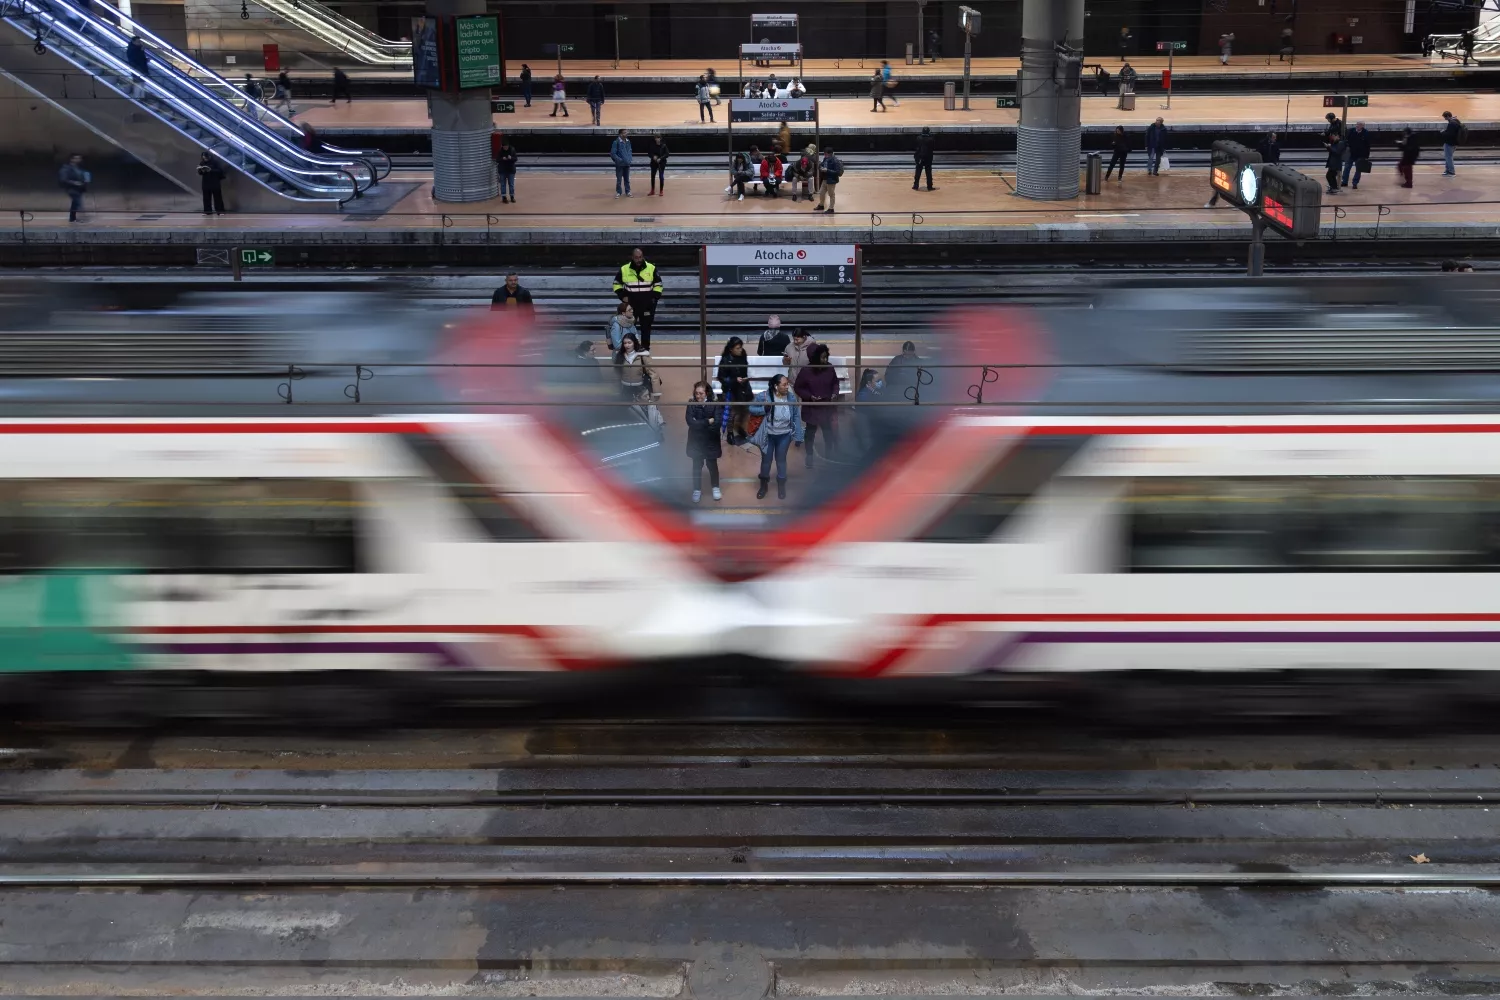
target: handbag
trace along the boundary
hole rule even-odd
[[[1361,173],[1367,173],[1372,172],[1372,161],[1368,158],[1360,158],[1356,163],[1356,169]]]
[[[1160,159],[1158,170],[1160,172],[1170,171],[1170,162],[1169,157],[1165,154],[1163,154]]]
[[[747,437],[753,437],[760,427],[764,419],[764,415],[752,415],[747,419],[746,430]]]

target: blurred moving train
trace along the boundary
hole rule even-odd
[[[1490,320],[1500,286],[1469,276],[1448,283],[1414,280],[1159,282],[1102,288],[1086,305],[1041,313],[961,312],[934,326],[916,399],[890,399],[849,413],[849,455],[783,505],[725,512],[686,504],[686,462],[626,414],[599,362],[571,355],[568,336],[498,313],[446,326],[389,301],[311,294],[266,316],[244,298],[206,293],[164,313],[97,312],[55,302],[8,310],[0,358],[0,647],[11,706],[38,707],[86,682],[150,679],[154,712],[171,680],[235,686],[252,674],[298,684],[340,676],[339,704],[353,713],[378,691],[410,692],[433,682],[494,698],[497,684],[525,699],[632,678],[653,664],[687,672],[747,659],[845,695],[1093,706],[1103,712],[1200,710],[1204,684],[1257,691],[1254,713],[1302,712],[1319,691],[1318,711],[1352,715],[1431,704],[1393,681],[1419,676],[1422,691],[1481,714],[1499,702],[1500,526],[1500,329]]]

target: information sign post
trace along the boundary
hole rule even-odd
[[[803,52],[801,44],[793,42],[783,43],[761,42],[763,43],[742,43],[739,48],[737,87],[743,94],[745,79],[743,65],[747,55],[759,58],[772,57],[780,57],[787,58],[796,64],[797,68],[796,78],[800,79],[804,75]]]
[[[821,150],[820,120],[818,99],[809,98],[769,100],[731,98],[729,102],[729,113],[727,117],[727,126],[730,180],[733,181],[733,162],[734,154],[733,129],[736,122],[752,124],[779,124],[783,122],[810,122],[814,124],[815,137],[814,144]],[[791,150],[783,150],[783,156],[790,156]]]
[[[1156,46],[1158,52],[1166,51],[1168,55],[1168,66],[1164,74],[1164,84],[1167,94],[1165,109],[1170,109],[1172,87],[1174,56],[1176,51],[1185,51],[1187,47],[1186,41],[1157,41]]]

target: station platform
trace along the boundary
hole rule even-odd
[[[1319,95],[1174,96],[1168,109],[1165,93],[1140,92],[1133,111],[1119,110],[1115,97],[1085,96],[1081,112],[1087,148],[1107,148],[1115,125],[1141,130],[1160,115],[1174,131],[1173,145],[1205,149],[1214,139],[1255,136],[1271,130],[1284,134],[1283,147],[1317,146],[1328,110]],[[696,102],[686,97],[680,100],[613,100],[605,103],[600,126],[592,126],[588,107],[582,100],[570,101],[569,117],[551,117],[551,103],[518,104],[514,113],[493,114],[494,126],[509,135],[523,155],[529,152],[603,152],[620,127],[638,133],[661,132],[674,152],[728,151],[727,106],[716,107],[717,123],[699,122]],[[867,151],[906,150],[924,126],[949,139],[951,149],[1014,149],[1018,110],[997,107],[994,99],[971,98],[970,110],[945,111],[941,98],[909,98],[883,112],[872,110],[869,98],[820,100],[818,134],[826,147]],[[1408,126],[1435,140],[1445,109],[1457,115],[1468,125],[1471,145],[1500,141],[1500,93],[1414,93],[1375,95],[1367,108],[1351,109],[1349,122],[1362,120],[1388,142]],[[390,152],[430,152],[430,124],[425,100],[367,100],[349,104],[304,106],[297,115],[333,142],[374,144]],[[767,148],[776,126],[738,124],[734,130],[737,150],[756,142]],[[793,130],[799,145],[812,141],[814,128],[801,122]]]
[[[332,264],[342,261],[446,261],[495,262],[611,258],[633,243],[673,249],[676,258],[696,260],[696,245],[772,238],[790,243],[859,243],[871,248],[872,260],[898,262],[924,246],[959,256],[1004,246],[1015,254],[1096,252],[1111,246],[1128,255],[1205,254],[1210,243],[1237,257],[1250,235],[1247,219],[1231,207],[1203,208],[1209,191],[1204,167],[1147,176],[1138,153],[1123,180],[1106,181],[1101,194],[1064,202],[1033,202],[1015,196],[1007,173],[937,167],[937,191],[911,191],[911,174],[903,170],[852,170],[839,186],[838,213],[815,213],[807,202],[751,195],[741,202],[724,195],[725,176],[717,171],[670,172],[666,197],[648,197],[645,170],[635,172],[635,197],[615,198],[612,171],[550,173],[522,169],[516,182],[521,203],[438,204],[424,181],[385,211],[336,215],[231,215],[205,218],[185,199],[111,210],[106,196],[92,191],[79,224],[67,224],[65,199],[52,191],[11,207],[0,241],[6,263],[194,263],[195,248],[246,246],[287,247],[278,263]],[[1278,250],[1273,236],[1268,251],[1315,254],[1385,245],[1424,240],[1435,245],[1500,239],[1500,165],[1462,164],[1457,177],[1442,177],[1440,160],[1418,164],[1414,189],[1399,188],[1393,156],[1381,156],[1359,189],[1325,197],[1322,240]]]

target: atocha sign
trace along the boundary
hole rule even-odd
[[[709,246],[705,247],[706,280],[710,285],[773,284],[797,284],[852,285],[856,282],[855,245],[804,245],[760,246],[747,245]]]
[[[772,99],[735,98],[730,100],[730,121],[735,122],[765,123],[790,122],[816,122],[816,100],[804,98]]]

